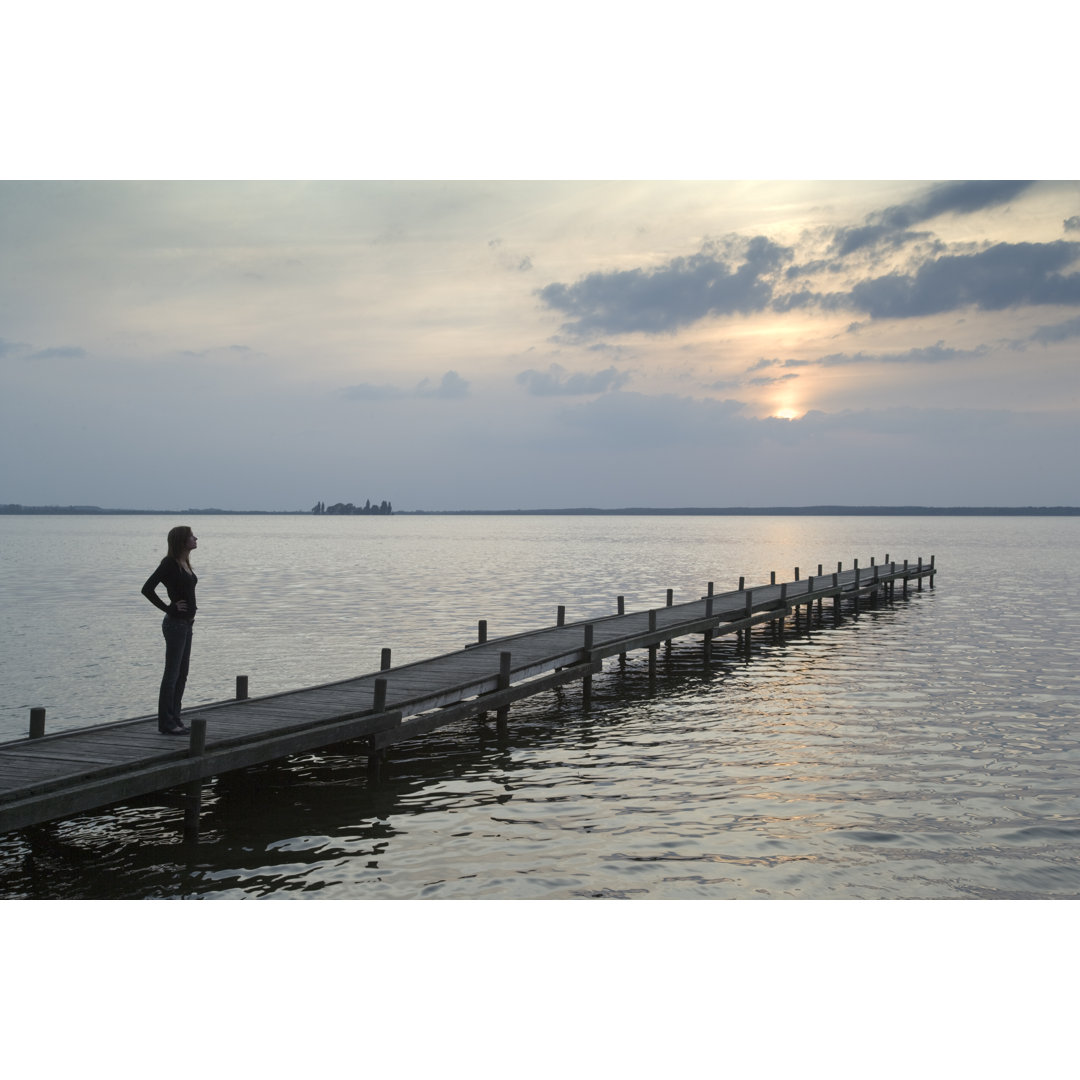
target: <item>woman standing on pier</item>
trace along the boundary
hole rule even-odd
[[[197,546],[197,539],[189,526],[176,526],[167,534],[168,553],[142,587],[142,594],[165,613],[162,626],[166,649],[165,666],[159,694],[158,711],[158,732],[165,734],[188,734],[188,729],[180,719],[181,703],[189,669],[193,624],[196,611],[195,590],[197,578],[190,564],[190,554]],[[165,604],[156,591],[158,584],[165,584],[170,603]]]

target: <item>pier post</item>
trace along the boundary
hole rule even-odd
[[[500,668],[497,685],[499,690],[504,690],[510,688],[512,655],[510,651],[500,652]],[[496,717],[497,731],[501,734],[505,734],[510,705],[502,705],[497,710]]]
[[[833,598],[833,616],[834,626],[839,625],[841,620],[841,596],[839,590],[839,573],[832,574],[832,587],[836,591]]]
[[[202,780],[198,779],[187,783],[184,814],[184,841],[198,842],[201,808]],[[196,717],[191,722],[188,754],[189,758],[202,757],[205,752],[207,722],[205,717]]]
[[[776,585],[776,571],[770,571],[770,585]]]
[[[374,683],[373,712],[377,714],[386,710],[387,688],[388,684],[386,678],[375,678]]]
[[[380,665],[380,670],[385,671],[391,668],[391,648],[381,648]]]
[[[239,701],[248,699],[249,690],[248,681],[248,676],[244,675],[236,675],[235,699]]]
[[[487,620],[478,620],[478,644],[486,643],[487,639]]]
[[[935,556],[932,554],[930,561],[929,587],[932,591],[935,587],[934,579],[935,575]]]
[[[674,590],[668,588],[666,598],[666,607],[672,607],[673,605]],[[665,645],[666,651],[670,654],[673,644],[673,640],[669,638],[666,640]]]
[[[773,627],[780,639],[783,639],[785,631],[785,616],[782,609],[778,619],[772,620]],[[788,582],[783,582],[780,587],[780,603],[786,606],[787,598]]]
[[[923,584],[922,580],[923,568],[923,558],[919,556],[918,563],[917,591],[923,591]]]
[[[745,614],[748,620],[752,616],[753,594],[753,589],[746,590],[745,610]],[[749,658],[751,650],[751,629],[749,625],[744,629],[744,646],[746,658]]]
[[[565,606],[560,604],[557,608],[557,618],[556,625],[560,627],[565,626]]]
[[[908,594],[908,580],[909,560],[905,559],[903,566],[904,573],[902,587],[902,597],[906,598]]]
[[[745,576],[739,576],[738,591],[743,591],[745,586]]]
[[[860,586],[860,571],[858,565],[858,560],[855,560],[855,564],[854,568],[855,572],[854,610],[854,615],[858,617],[860,604],[859,592]]]
[[[40,738],[44,736],[45,729],[46,709],[40,706],[31,708],[30,713],[29,738]]]
[[[382,777],[386,754],[384,749],[371,749],[369,744],[367,760],[367,779],[369,784],[378,783]],[[374,681],[373,712],[378,713],[385,711],[387,696],[387,679],[377,677]]]
[[[707,626],[704,632],[703,639],[703,646],[704,662],[706,666],[711,665],[713,626]],[[706,598],[705,611],[706,619],[711,619],[713,616],[713,597],[711,591],[711,582],[710,584],[710,593]]]
[[[625,615],[625,597],[621,595],[617,597],[617,614],[621,616]],[[625,666],[627,653],[621,652],[619,655],[619,661],[621,666]]]
[[[594,631],[593,624],[586,624],[584,628],[584,639],[583,646],[587,661],[591,658],[591,652],[593,647]],[[582,693],[583,695],[583,707],[587,709],[591,705],[592,685],[592,674],[586,674],[583,679]]]
[[[648,647],[648,670],[650,680],[654,680],[656,676],[657,656],[657,646],[655,642],[651,642]],[[650,633],[655,632],[657,627],[657,613],[655,609],[651,609],[648,613],[648,629]]]

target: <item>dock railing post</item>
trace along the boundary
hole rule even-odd
[[[905,559],[903,565],[904,575],[903,573],[902,596],[906,598],[908,594],[908,582],[909,560]]]
[[[186,841],[197,842],[199,834],[199,827],[201,812],[201,802],[202,782],[201,778],[189,782],[186,789],[184,816],[184,837]],[[206,737],[207,722],[205,717],[195,717],[191,722],[188,752],[188,758],[204,757]]]
[[[935,587],[934,579],[935,575],[935,556],[932,554],[930,561],[929,587],[932,591]]]
[[[832,575],[832,588],[835,590],[833,598],[833,616],[834,626],[839,624],[841,620],[841,596],[839,588],[839,572]]]
[[[236,675],[235,699],[239,701],[248,699],[249,691],[249,683],[248,676],[244,675]]]
[[[30,712],[29,737],[32,739],[44,737],[45,728],[46,708],[40,707],[31,707]]]
[[[923,573],[923,561],[922,557],[919,557],[918,562],[918,570],[917,583],[918,581],[917,591],[923,591],[922,575]]]
[[[617,614],[621,616],[625,615],[625,597],[621,595],[617,597]],[[624,652],[619,653],[619,661],[621,666],[625,666],[627,654]]]
[[[780,601],[783,606],[780,610],[778,619],[772,620],[772,625],[774,630],[782,640],[784,636],[785,630],[785,610],[787,602],[788,582],[783,582],[780,587]]]
[[[487,639],[487,620],[478,620],[478,636],[477,643],[480,644],[486,643]]]
[[[703,636],[703,644],[704,662],[707,667],[711,662],[713,627],[710,625],[705,628]],[[706,597],[705,608],[705,615],[707,620],[711,620],[713,616],[713,596],[711,592],[711,582],[710,585],[710,594]]]
[[[651,642],[648,646],[648,667],[649,677],[652,681],[656,677],[657,655],[657,646],[656,642]],[[648,613],[648,629],[650,634],[655,632],[657,628],[657,613],[655,609],[651,609]]]
[[[557,610],[557,617],[556,626],[561,627],[565,625],[565,605],[558,605]]]
[[[666,598],[666,607],[673,607],[674,590],[668,588]],[[670,638],[666,640],[665,645],[667,652],[670,653],[674,641]]]
[[[380,665],[380,670],[385,671],[391,669],[391,657],[392,653],[390,648],[381,648]]]

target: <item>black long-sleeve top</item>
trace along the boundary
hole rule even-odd
[[[169,615],[182,620],[193,621],[196,611],[195,587],[198,579],[194,572],[188,574],[175,559],[166,556],[142,587],[141,592],[152,603]],[[155,590],[159,584],[165,584],[170,602],[167,606]],[[182,612],[176,609],[176,602],[181,600],[186,601],[187,610]]]

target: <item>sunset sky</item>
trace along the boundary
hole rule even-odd
[[[491,168],[491,157],[448,156],[419,172],[413,149],[369,172],[370,159],[330,180],[198,180],[198,175],[244,176],[234,159],[179,172],[150,132],[148,167],[101,164],[9,168],[0,194],[0,503],[157,508],[307,509],[316,502],[390,500],[400,510],[847,504],[1080,505],[1080,181],[969,180],[922,158],[917,180],[632,180],[617,153],[607,175],[588,154],[577,171],[572,152],[544,170]],[[639,175],[679,176],[681,169],[638,165]],[[828,153],[808,163],[808,174],[829,175]],[[973,175],[1025,175],[1022,153],[1007,170]],[[429,106],[426,131],[435,131],[446,116]],[[716,174],[740,175],[726,156]],[[768,175],[751,156],[745,175]],[[305,175],[302,164],[269,175]]]

